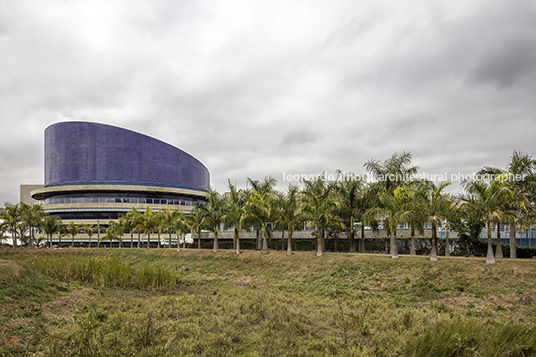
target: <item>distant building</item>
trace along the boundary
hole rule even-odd
[[[187,153],[171,145],[140,133],[109,125],[87,122],[62,122],[49,126],[45,131],[45,175],[44,186],[21,185],[21,202],[27,195],[27,191],[31,189],[30,198],[41,202],[47,215],[58,215],[66,224],[72,221],[76,224],[106,225],[109,220],[117,219],[120,213],[131,211],[133,207],[142,210],[149,207],[157,211],[169,207],[190,211],[197,203],[204,202],[210,182],[210,175],[208,170],[199,160]]]

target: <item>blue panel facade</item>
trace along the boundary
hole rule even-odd
[[[50,186],[80,184],[102,184],[145,185],[194,189],[206,191],[210,183],[210,175],[208,169],[199,161],[187,153],[173,146],[145,135],[130,130],[103,124],[84,122],[63,122],[49,126],[45,131],[45,186]]]

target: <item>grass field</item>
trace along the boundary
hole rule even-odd
[[[179,356],[183,355],[226,356],[400,356],[536,356],[536,261],[501,259],[494,265],[486,265],[482,259],[443,258],[431,263],[428,258],[403,256],[394,260],[387,256],[333,253],[318,257],[313,253],[299,252],[288,258],[284,252],[273,252],[264,256],[255,251],[246,251],[240,256],[226,250],[215,254],[208,250],[82,249],[0,251],[0,355],[77,356]]]

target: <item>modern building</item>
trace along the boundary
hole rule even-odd
[[[32,190],[30,194],[33,199],[41,202],[47,215],[58,215],[65,223],[105,225],[111,220],[117,219],[120,213],[131,211],[133,207],[144,211],[148,206],[154,210],[161,210],[169,207],[189,211],[198,203],[205,202],[205,198],[210,182],[210,175],[208,170],[199,160],[174,146],[137,132],[114,126],[89,122],[61,122],[49,126],[45,131],[45,171],[44,186]]]

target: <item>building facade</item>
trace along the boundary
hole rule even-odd
[[[171,145],[140,133],[110,125],[87,122],[60,122],[47,127],[45,131],[45,170],[44,187],[32,190],[30,195],[33,199],[41,202],[47,215],[56,215],[62,218],[63,223],[103,225],[134,208],[144,210],[149,207],[156,211],[169,207],[190,211],[196,204],[204,202],[210,182],[210,175],[208,170],[199,160],[187,153]]]

